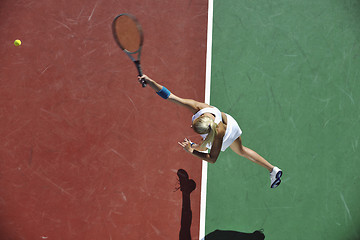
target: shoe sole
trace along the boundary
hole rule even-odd
[[[276,179],[272,185],[271,184],[271,188],[275,188],[280,185],[281,181],[281,179],[280,179],[282,175],[282,171],[279,171],[276,175]]]

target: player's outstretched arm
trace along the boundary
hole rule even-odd
[[[145,81],[145,83],[149,85],[157,94],[163,98],[179,105],[187,108],[193,113],[195,113],[201,109],[207,107],[209,107],[209,105],[204,103],[199,102],[192,99],[186,99],[179,97],[172,93],[165,87],[159,84],[155,81],[145,75],[139,77],[139,81]]]

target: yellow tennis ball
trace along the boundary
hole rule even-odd
[[[14,41],[14,45],[16,46],[20,46],[21,45],[21,41],[18,39]]]

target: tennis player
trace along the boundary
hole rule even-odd
[[[242,145],[241,136],[242,132],[235,119],[228,114],[221,112],[216,107],[190,99],[183,99],[170,92],[167,88],[159,84],[147,76],[145,75],[138,78],[140,82],[144,81],[161,97],[171,102],[175,103],[188,109],[193,113],[191,126],[196,133],[200,134],[203,139],[200,143],[196,144],[185,138],[183,142],[179,142],[179,144],[184,150],[193,155],[210,163],[215,163],[221,151],[225,151],[229,147],[236,153],[254,162],[267,169],[270,173],[271,188],[276,188],[281,182],[282,170],[277,167],[272,165],[257,153],[254,151]]]

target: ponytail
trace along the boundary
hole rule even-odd
[[[194,131],[200,134],[208,134],[207,136],[201,145],[201,147],[205,147],[210,143],[211,145],[217,133],[217,125],[210,117],[205,116],[201,117],[200,117],[194,121],[193,125]]]

